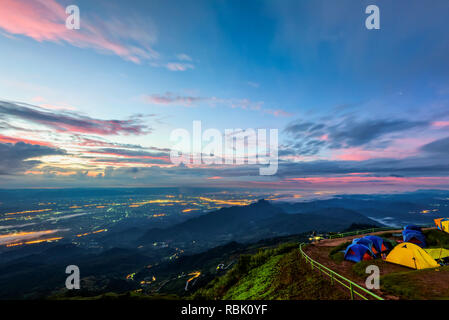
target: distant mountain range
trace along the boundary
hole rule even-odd
[[[125,292],[138,288],[138,281],[127,281],[125,275],[136,273],[136,278],[142,280],[157,274],[159,279],[171,279],[183,272],[187,274],[195,270],[204,270],[203,265],[213,271],[219,263],[232,263],[241,252],[247,252],[250,248],[265,246],[275,238],[298,237],[305,240],[310,231],[325,232],[337,232],[361,226],[382,226],[378,221],[391,217],[399,224],[406,220],[415,223],[432,221],[433,217],[449,213],[448,200],[449,193],[421,193],[417,192],[403,195],[381,195],[339,196],[332,199],[293,203],[276,203],[260,200],[250,205],[229,207],[206,213],[166,227],[150,228],[133,220],[129,223],[124,222],[117,228],[112,227],[107,234],[99,235],[97,242],[102,245],[97,248],[83,249],[69,242],[39,244],[32,247],[26,246],[1,254],[0,273],[0,298],[33,298],[45,296],[63,286],[66,275],[64,272],[66,265],[73,264],[80,266],[83,282],[89,293],[116,292]],[[181,278],[163,287],[166,292],[183,292],[186,279]],[[215,276],[215,271],[204,276],[198,281],[206,281]],[[422,210],[430,211],[423,215]],[[148,269],[148,265],[154,266]]]
[[[354,211],[342,208],[329,208],[316,210],[305,213],[288,214],[280,207],[274,205],[265,200],[260,200],[248,206],[223,208],[205,215],[191,219],[179,224],[164,229],[154,228],[147,231],[139,240],[140,244],[159,242],[166,242],[183,243],[195,241],[210,243],[236,241],[243,242],[254,241],[259,239],[313,231],[340,231],[355,223],[379,226],[380,224]]]

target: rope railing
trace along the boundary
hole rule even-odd
[[[312,269],[318,269],[322,273],[330,277],[331,284],[338,283],[349,290],[351,296],[351,300],[354,300],[355,297],[359,297],[365,300],[375,299],[376,300],[384,300],[383,298],[364,288],[323,265],[309,257],[303,250],[303,246],[307,244],[301,243],[299,247],[300,253],[307,263],[310,263]]]

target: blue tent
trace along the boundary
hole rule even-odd
[[[365,237],[361,238],[357,238],[353,239],[352,243],[354,244],[358,244],[366,246],[370,250],[374,257],[375,256],[376,256],[378,252],[375,247],[373,242],[369,239]]]
[[[378,236],[373,235],[369,235],[364,237],[372,241],[376,250],[381,253],[390,251],[392,248],[393,247],[391,243],[382,238]]]
[[[425,235],[420,232],[413,230],[405,230],[402,232],[403,236],[403,241],[413,243],[423,248],[424,247],[426,247]]]
[[[404,228],[404,230],[412,230],[420,232],[422,231],[421,228],[421,227],[414,225],[406,225]]]
[[[344,256],[345,260],[356,262],[359,262],[363,260],[369,260],[373,259],[373,255],[369,248],[363,245],[355,243],[348,246],[345,251]]]

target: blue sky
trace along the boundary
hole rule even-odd
[[[432,1],[431,5],[418,1],[379,1],[381,30],[365,29],[365,7],[373,1],[286,1],[133,1],[131,6],[128,1],[20,1],[4,0],[0,9],[0,98],[3,104],[0,131],[2,147],[9,160],[0,164],[0,173],[9,171],[2,186],[35,187],[45,184],[51,187],[94,185],[102,186],[131,185],[181,185],[252,186],[256,183],[266,187],[358,190],[362,183],[366,190],[378,191],[387,185],[393,190],[426,187],[447,188],[444,148],[449,126],[448,102],[449,94],[449,38],[446,25],[449,9],[448,1]],[[164,157],[162,149],[170,148],[169,133],[175,128],[191,128],[193,120],[200,120],[207,128],[278,128],[280,133],[281,166],[278,175],[268,178],[254,176],[252,168],[178,168],[150,162],[141,152],[159,152],[153,157]],[[124,121],[126,128],[109,132],[63,125],[63,130],[52,122],[29,114],[30,110],[52,114],[52,121],[63,115],[100,126],[112,125],[110,120]],[[72,4],[81,8],[81,30],[65,30],[65,7]],[[110,144],[107,154],[120,160],[99,161],[102,153],[93,153],[93,146],[79,141],[99,139]],[[320,173],[323,180],[299,180],[316,176],[319,169],[303,170],[309,166],[333,167]],[[33,151],[30,159],[24,150],[14,150],[21,141]],[[342,178],[328,186],[324,180],[329,176]],[[364,170],[359,180],[344,175],[359,173]],[[132,160],[123,165],[125,152]],[[391,166],[380,166],[388,160]],[[111,180],[103,179],[112,172]],[[212,181],[207,177],[221,177]],[[22,113],[12,112],[17,107]]]

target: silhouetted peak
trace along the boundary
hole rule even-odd
[[[270,205],[270,204],[267,200],[263,199],[259,199],[256,203],[258,205]]]

